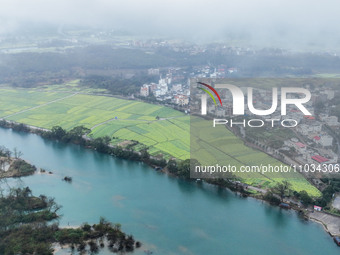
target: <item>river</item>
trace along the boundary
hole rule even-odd
[[[63,215],[60,221],[61,226],[76,226],[84,222],[95,223],[103,216],[113,222],[121,223],[123,231],[133,234],[135,238],[143,243],[143,247],[133,254],[144,254],[144,250],[151,250],[155,254],[165,255],[170,254],[210,254],[214,255],[223,254],[239,255],[248,254],[275,255],[288,254],[340,254],[340,248],[336,246],[331,237],[325,232],[320,224],[301,220],[294,211],[286,211],[251,198],[241,198],[230,191],[218,189],[210,185],[184,181],[159,173],[142,163],[122,160],[74,145],[45,140],[35,134],[20,133],[7,129],[0,128],[1,144],[11,149],[15,147],[23,152],[23,158],[36,165],[54,173],[52,174],[37,174],[19,179],[12,179],[8,182],[13,185],[28,185],[35,195],[45,194],[56,198],[57,202],[64,207],[60,210]],[[73,177],[73,183],[67,183],[61,180],[65,175]],[[104,251],[99,254],[110,254]]]

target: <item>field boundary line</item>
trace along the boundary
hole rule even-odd
[[[113,121],[118,121],[122,120],[127,121],[138,121],[150,123],[161,121],[168,121],[173,124],[179,127],[178,125],[173,123],[174,122],[169,121],[170,119],[174,119],[183,117],[187,117],[185,115],[183,116],[177,116],[165,118],[161,118],[158,120],[155,119],[155,120],[136,119],[120,119],[112,118],[105,121],[97,124],[91,127],[90,130],[92,130],[99,126],[106,124]],[[140,125],[139,124],[135,124],[138,125]],[[182,130],[184,129],[182,128],[181,128]],[[142,114],[141,116],[143,116]],[[139,123],[141,124],[143,123]]]
[[[80,93],[77,92],[76,93],[57,99],[51,101],[40,105],[36,106],[20,111],[3,117],[4,118],[12,117],[12,116],[23,113],[29,111],[34,110],[41,107],[51,104],[56,102],[61,101],[68,98],[72,97]]]

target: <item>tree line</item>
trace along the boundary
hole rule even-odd
[[[130,78],[126,79],[119,77],[104,76],[96,75],[91,75],[86,77],[81,80],[80,85],[83,86],[94,88],[106,89],[110,94],[117,95],[129,95],[139,93],[142,84],[154,82],[158,82],[156,78],[149,76],[140,74],[142,75],[136,75]]]
[[[79,126],[75,127],[68,131],[59,126],[55,126],[49,131],[44,131],[40,130],[39,132],[44,138],[56,140],[61,141],[67,143],[73,143],[81,145],[86,147],[91,148],[99,152],[109,154],[120,158],[137,161],[141,161],[153,166],[164,167],[166,164],[166,160],[162,158],[156,158],[151,156],[148,151],[148,147],[144,147],[140,152],[127,148],[126,149],[119,146],[114,146],[110,145],[111,139],[109,136],[98,137],[93,139],[86,136],[91,130],[83,126]]]

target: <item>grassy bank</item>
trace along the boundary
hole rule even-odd
[[[0,107],[0,118],[43,128],[50,129],[57,125],[67,130],[81,125],[91,130],[88,136],[95,138],[109,136],[113,145],[142,152],[146,147],[151,156],[160,155],[167,159],[174,157],[181,160],[188,159],[190,155],[190,118],[183,113],[167,107],[132,100],[128,100],[107,96],[101,96],[80,94],[75,90],[68,92],[52,91],[50,86],[48,91],[33,89],[0,88],[0,99],[3,103]],[[198,151],[199,158],[206,157],[213,155],[227,159],[230,164],[247,164],[264,163],[279,164],[280,162],[264,153],[250,148],[244,145],[242,140],[226,129],[222,128],[215,133],[213,138],[203,132],[201,137],[191,136],[192,148],[208,139],[215,139],[222,145],[217,149],[212,148],[209,154],[201,155]],[[269,187],[286,178],[286,176],[276,176],[277,180],[268,174],[267,175],[240,176],[249,184],[264,187]],[[289,176],[294,190],[298,191],[305,190],[314,197],[320,195],[319,191],[305,180],[302,176]]]

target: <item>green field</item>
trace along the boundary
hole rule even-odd
[[[98,96],[79,94],[73,91],[68,93],[47,91],[43,92],[35,90],[16,90],[8,88],[4,88],[0,90],[0,99],[2,103],[0,109],[0,117],[29,125],[50,129],[54,126],[58,125],[68,130],[76,126],[83,125],[92,129],[90,136],[95,138],[106,135],[114,137],[113,144],[119,143],[125,140],[135,140],[149,147],[149,150],[152,155],[157,155],[161,154],[167,158],[171,156],[181,159],[189,158],[189,117],[178,111],[166,107],[144,103],[133,100],[126,100],[105,96]]]
[[[79,85],[80,81],[81,80],[77,79],[75,80],[70,80],[66,82],[59,84],[41,85],[36,89],[40,90],[58,92],[77,92],[93,94],[108,94],[108,90],[99,88],[93,88]]]
[[[192,116],[191,119],[191,137],[190,141],[191,147],[191,158],[196,159],[204,166],[213,166],[217,163],[221,166],[228,166],[229,164],[238,168],[241,166],[257,166],[264,165],[279,166],[284,164],[274,158],[258,150],[253,149],[244,145],[243,141],[223,126],[217,126],[213,129],[211,121]],[[270,173],[241,173],[239,172],[234,174],[248,184],[263,187],[270,187],[283,180],[287,180],[292,184],[292,188],[297,191],[305,190],[310,194],[314,196],[319,196],[320,192],[313,186],[299,173],[294,173],[293,171],[289,173],[280,172]]]
[[[21,123],[49,129],[57,125],[69,130],[75,126],[84,125],[92,130],[89,136],[94,138],[109,135],[112,139],[112,144],[123,144],[127,140],[134,140],[140,143],[134,146],[135,151],[147,145],[151,155],[162,155],[166,158],[174,157],[180,159],[186,159],[190,157],[190,116],[170,108],[132,100],[127,100],[106,96],[99,96],[80,94],[75,91],[66,92],[35,90],[0,88],[0,99],[2,103],[0,107],[0,117]],[[209,127],[201,127],[201,134],[191,137],[191,148],[199,148],[204,140],[214,140],[218,146],[210,148],[208,153],[193,152],[201,159],[208,157],[208,161],[215,162],[216,158],[225,159],[231,164],[259,164],[263,163],[280,164],[277,160],[259,151],[244,146],[243,141],[224,128],[220,128],[218,132],[205,132]],[[277,181],[287,178],[287,176],[264,175],[244,175],[239,177],[244,178],[247,183],[262,186],[270,186]],[[319,195],[319,191],[300,176],[288,176],[294,188],[299,191],[304,189],[314,196]]]

